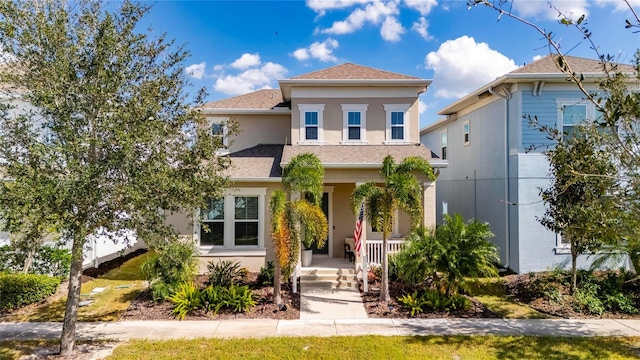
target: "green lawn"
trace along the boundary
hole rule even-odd
[[[571,360],[584,359],[638,359],[638,351],[636,347],[640,344],[640,338],[572,338],[511,336],[507,337],[491,336],[440,336],[410,337],[358,336],[356,337],[337,337],[319,338],[311,337],[293,338],[241,339],[228,340],[206,339],[163,341],[132,341],[119,346],[108,359],[297,359],[335,359],[339,360],[354,359],[499,359],[567,359]]]
[[[120,267],[82,285],[81,292],[81,300],[92,300],[90,305],[78,308],[78,321],[117,321],[125,310],[129,307],[130,303],[145,287],[144,277],[141,272],[141,265],[146,259],[149,252],[129,260]],[[42,305],[14,312],[6,317],[4,321],[63,321],[66,299],[66,295],[53,299]],[[96,293],[92,291],[97,288],[104,288],[104,292]]]
[[[487,307],[491,311],[503,318],[522,319],[543,319],[549,317],[525,305],[517,303],[508,297],[502,282],[501,278],[481,278],[470,282],[471,293],[475,299],[479,301]]]

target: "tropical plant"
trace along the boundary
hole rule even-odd
[[[226,287],[240,282],[246,277],[246,272],[240,267],[240,263],[238,261],[230,260],[219,260],[217,264],[212,261],[208,262],[207,267],[208,270],[209,284],[213,286],[221,286]]]
[[[327,220],[320,207],[323,191],[324,168],[316,156],[309,153],[304,153],[296,156],[284,167],[282,179],[284,190],[277,190],[272,193],[270,200],[271,224],[271,230],[276,258],[276,264],[274,274],[274,302],[279,305],[282,301],[280,293],[281,283],[281,275],[285,278],[290,277],[297,263],[301,242],[305,242],[305,246],[315,243],[319,246],[323,245],[328,233],[328,225]],[[292,191],[305,195],[305,199],[291,201]]]
[[[261,267],[258,275],[257,282],[258,284],[263,285],[273,285],[274,279],[274,265],[272,261],[268,261],[270,262],[267,262],[266,266]]]
[[[406,294],[398,298],[400,304],[407,309],[411,311],[411,315],[412,317],[423,312],[423,308],[427,302],[424,298],[423,294],[420,296],[417,290],[410,294]]]
[[[456,294],[461,290],[467,289],[469,281],[481,276],[498,276],[496,264],[500,261],[497,249],[488,239],[494,236],[489,229],[489,225],[475,220],[470,220],[465,223],[460,215],[456,213],[453,217],[445,214],[443,224],[437,227],[435,231],[422,227],[417,229],[409,235],[404,247],[396,255],[399,278],[406,283],[419,284],[430,278],[436,287],[448,294]]]
[[[202,308],[202,296],[200,290],[191,282],[181,284],[175,292],[167,298],[175,305],[171,313],[180,320],[183,320],[187,315],[196,310]]]
[[[142,265],[142,271],[145,276],[151,285],[152,295],[155,301],[163,300],[174,292],[181,283],[188,283],[192,281],[197,269],[196,268],[197,261],[195,248],[193,242],[167,242],[163,244],[156,244],[153,248],[153,255],[148,257]]]
[[[352,193],[351,201],[354,214],[359,211],[363,200],[365,204],[367,220],[375,227],[382,230],[383,240],[382,268],[383,270],[380,297],[380,301],[385,303],[390,300],[389,289],[388,239],[392,229],[393,214],[398,208],[404,211],[410,216],[412,228],[416,228],[421,224],[423,207],[422,202],[422,188],[416,174],[421,174],[430,180],[435,180],[434,171],[426,159],[418,157],[408,157],[398,164],[391,155],[384,158],[382,166],[379,172],[382,182],[381,184],[373,181],[359,185]]]
[[[38,197],[38,211],[26,213],[30,218],[45,213],[53,226],[71,245],[72,261],[60,347],[62,356],[72,355],[75,340],[84,247],[91,235],[103,229],[112,232],[128,228],[149,245],[164,240],[178,241],[178,236],[166,218],[169,212],[188,211],[202,207],[205,198],[220,195],[228,183],[225,173],[230,160],[216,154],[223,145],[218,135],[212,133],[207,120],[197,108],[205,102],[205,90],[190,94],[184,90],[190,85],[184,63],[189,54],[164,34],[157,36],[139,24],[151,8],[147,4],[124,1],[116,6],[100,0],[44,1],[0,1],[0,45],[4,60],[0,69],[0,92],[9,99],[0,103],[0,160],[3,177],[12,180],[0,182],[0,210],[21,208],[22,204],[12,199]],[[113,241],[123,239],[114,234]]]

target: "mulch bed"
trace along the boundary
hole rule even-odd
[[[250,273],[244,283],[251,288],[256,299],[257,305],[245,313],[234,313],[230,310],[221,310],[215,315],[210,312],[208,313],[203,310],[196,311],[186,316],[184,320],[214,320],[237,319],[278,319],[282,320],[299,319],[300,299],[299,293],[292,293],[290,284],[283,284],[281,291],[282,298],[285,305],[282,309],[273,303],[273,287],[258,285],[257,280],[258,273]],[[174,306],[168,301],[157,303],[152,300],[151,293],[149,288],[141,293],[133,300],[126,312],[122,315],[121,320],[166,320],[175,319],[171,312]],[[204,286],[207,276],[199,276],[196,281],[197,285]]]

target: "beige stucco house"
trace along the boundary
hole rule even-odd
[[[219,156],[230,156],[232,164],[230,178],[232,185],[223,199],[209,201],[209,208],[195,212],[211,231],[204,231],[200,222],[183,215],[172,215],[168,219],[183,236],[192,236],[198,247],[203,264],[222,258],[232,257],[251,270],[256,271],[274,258],[269,228],[270,220],[268,205],[271,192],[281,187],[281,168],[297,154],[308,152],[317,155],[325,167],[325,189],[323,207],[329,222],[329,238],[324,248],[314,250],[314,254],[343,259],[345,238],[352,236],[356,217],[350,208],[350,196],[356,185],[364,182],[381,179],[378,174],[383,158],[389,154],[399,161],[408,156],[420,156],[430,160],[434,167],[443,166],[443,162],[432,156],[432,152],[420,143],[418,96],[425,91],[432,81],[348,63],[279,81],[280,89],[265,89],[243,95],[205,104],[202,110],[215,132],[225,133],[224,123],[232,120],[239,125],[239,134],[228,139],[229,151]],[[424,224],[435,225],[435,184],[424,178]],[[394,237],[401,238],[409,232],[409,220],[407,215],[400,211],[394,224]],[[380,239],[381,235],[368,227],[367,239]]]

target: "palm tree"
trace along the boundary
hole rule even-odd
[[[436,180],[432,168],[426,159],[414,156],[405,158],[402,162],[396,163],[392,156],[388,155],[384,158],[380,174],[384,181],[383,187],[375,182],[368,182],[356,187],[352,194],[352,208],[355,214],[359,210],[361,202],[365,202],[367,220],[378,229],[382,229],[383,241],[382,267],[383,269],[380,301],[385,303],[390,300],[389,291],[387,241],[393,225],[393,214],[398,208],[406,212],[411,218],[412,230],[421,225],[423,208],[422,203],[422,188],[416,174],[423,174],[432,181]]]
[[[282,179],[284,190],[278,190],[273,192],[270,199],[271,225],[271,231],[276,259],[274,271],[274,303],[281,304],[281,274],[285,279],[290,276],[297,263],[300,249],[300,243],[323,245],[328,233],[328,225],[327,220],[320,206],[323,192],[324,169],[320,161],[314,154],[304,153],[293,158],[284,168]],[[298,192],[305,195],[305,199],[290,201],[292,192]]]

